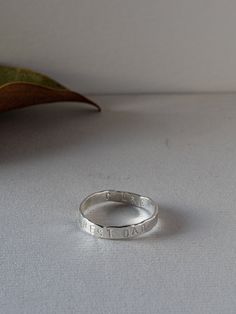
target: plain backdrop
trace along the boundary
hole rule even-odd
[[[235,38],[236,22],[236,2],[232,0],[136,0],[39,0],[9,0],[0,2],[0,62],[6,64],[21,65],[45,72],[74,88],[87,93],[122,93],[225,91],[236,91],[236,42]]]

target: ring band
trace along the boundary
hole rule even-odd
[[[150,230],[157,224],[158,218],[158,206],[153,200],[148,197],[129,192],[110,190],[106,190],[104,191],[96,192],[90,195],[82,201],[78,213],[78,221],[81,229],[94,236],[99,238],[112,239],[125,239],[133,237],[138,236]],[[101,203],[108,202],[117,202],[122,203],[141,208],[147,211],[149,215],[149,217],[141,221],[141,222],[130,225],[113,226],[115,225],[108,226],[96,224],[90,220],[86,217],[86,213],[87,209],[94,205]]]

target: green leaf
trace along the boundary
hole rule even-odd
[[[15,82],[19,82],[32,83],[53,88],[62,89],[66,89],[66,88],[54,80],[53,80],[47,76],[31,70],[22,68],[3,66],[0,65],[0,87],[6,84]]]
[[[47,76],[34,71],[25,69],[0,65],[0,111],[5,111],[9,110],[33,105],[64,101],[83,102],[96,107],[99,112],[101,108],[91,100],[84,96],[65,87],[56,81]]]

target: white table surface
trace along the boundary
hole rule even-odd
[[[81,104],[51,104],[0,115],[0,298],[0,314],[77,313],[122,314],[147,313],[236,313],[236,94],[206,95],[92,96],[104,109],[100,115]],[[127,241],[99,240],[79,231],[75,222],[77,206],[87,194],[107,188],[120,189],[148,195],[160,203],[160,219],[158,227],[145,237]]]

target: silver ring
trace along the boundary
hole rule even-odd
[[[150,230],[157,224],[158,218],[158,206],[153,200],[148,197],[129,192],[110,190],[106,190],[104,191],[96,192],[90,195],[82,201],[78,213],[78,221],[81,229],[90,234],[94,236],[99,238],[112,239],[127,239],[133,237],[138,236]],[[126,225],[116,226],[113,225],[109,226],[104,225],[96,224],[90,220],[86,217],[86,213],[87,209],[94,205],[101,203],[108,202],[106,201],[114,202],[118,202],[141,208],[147,211],[148,215],[148,218],[138,223],[130,225]]]

